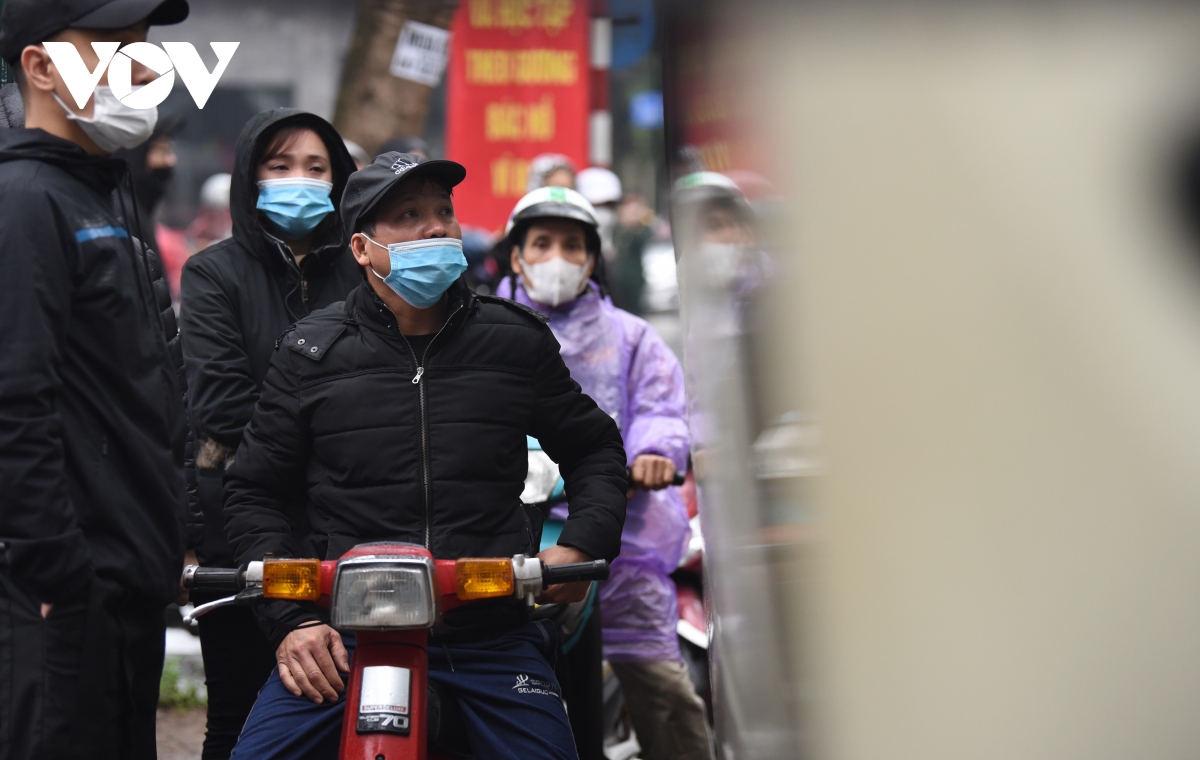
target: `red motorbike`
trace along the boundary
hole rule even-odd
[[[339,631],[356,631],[356,649],[345,694],[346,701],[339,756],[343,760],[416,760],[453,756],[431,753],[427,734],[428,632],[446,611],[476,600],[504,597],[521,599],[531,606],[545,588],[556,584],[607,579],[609,572],[606,560],[550,566],[535,557],[436,559],[422,546],[394,543],[373,543],[356,546],[337,560],[267,558],[235,569],[186,566],[182,580],[186,588],[234,594],[196,608],[189,617],[194,619],[218,607],[274,599],[315,602],[330,609],[330,624]]]

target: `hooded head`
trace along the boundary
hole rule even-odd
[[[329,155],[333,187],[329,195],[336,208],[313,231],[315,246],[330,243],[344,243],[345,238],[336,209],[349,176],[357,168],[342,138],[330,123],[315,114],[291,108],[279,108],[259,113],[248,121],[238,138],[230,187],[230,209],[235,239],[250,250],[261,251],[267,248],[262,232],[265,228],[259,209],[258,165],[274,137],[288,127],[300,127],[311,130],[322,140]],[[277,230],[267,230],[277,235]]]

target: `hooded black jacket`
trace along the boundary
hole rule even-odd
[[[37,129],[0,129],[0,355],[0,543],[0,562],[18,585],[40,600],[51,602],[85,592],[92,572],[116,581],[146,599],[164,604],[175,598],[183,553],[182,512],[184,493],[182,469],[185,441],[184,393],[174,317],[157,257],[128,234],[136,220],[114,213],[115,188],[128,176],[124,161],[91,156],[75,144]]]
[[[275,556],[336,558],[358,543],[389,540],[426,545],[436,558],[503,557],[538,551],[535,532],[520,501],[527,469],[527,434],[536,437],[562,470],[571,512],[558,541],[596,558],[612,559],[618,554],[626,504],[625,454],[618,426],[572,379],[560,355],[558,343],[540,315],[508,300],[472,294],[460,280],[449,290],[449,320],[419,358],[399,332],[393,315],[365,282],[344,302],[315,313],[284,334],[272,359],[260,401],[227,476],[225,510],[228,535],[239,562]],[[279,602],[269,611],[259,610],[276,644],[301,621],[319,617],[297,604]],[[479,629],[468,605],[447,616],[450,628]],[[514,619],[511,608],[494,605],[487,612],[497,624]],[[298,536],[292,526],[305,522],[311,527]],[[306,515],[296,515],[297,505],[306,505]]]
[[[355,165],[338,133],[323,119],[296,109],[280,108],[258,114],[246,124],[237,142],[231,188],[233,236],[188,259],[182,272],[180,325],[190,393],[190,414],[197,445],[197,468],[189,473],[188,541],[205,565],[228,565],[231,561],[221,513],[221,486],[225,467],[251,417],[278,336],[310,311],[341,301],[363,278],[346,246],[339,213],[333,211],[314,232],[316,243],[298,267],[289,249],[258,221],[255,156],[260,152],[265,136],[292,123],[312,128],[323,140],[331,158],[334,181],[331,197],[336,205]]]

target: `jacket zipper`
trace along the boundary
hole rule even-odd
[[[419,361],[406,337],[400,333],[417,367],[416,373],[411,382],[418,386],[421,430],[422,464],[425,513],[425,526],[424,547],[429,549],[431,541],[431,511],[429,462],[427,440],[427,414],[426,409],[425,384],[420,382],[425,371],[425,362],[430,350],[460,308],[460,303],[450,314],[447,319],[426,348]]]
[[[290,247],[284,242],[272,237],[281,248],[287,252],[284,256],[285,261],[293,267],[294,271],[300,276],[300,287],[303,311],[305,316],[309,313],[308,300],[308,283],[302,268],[301,267]]]

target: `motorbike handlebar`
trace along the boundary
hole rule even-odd
[[[609,563],[605,560],[597,560],[589,562],[549,565],[543,564],[543,584],[546,588],[554,584],[605,580],[609,578]]]
[[[671,483],[674,486],[681,486],[685,484],[687,472],[676,471]],[[625,470],[627,481],[632,488],[633,482],[632,469],[628,467]]]
[[[207,591],[225,594],[233,594],[241,590],[240,569],[198,567],[192,565],[185,568],[184,572],[183,583],[186,588],[193,591]]]

